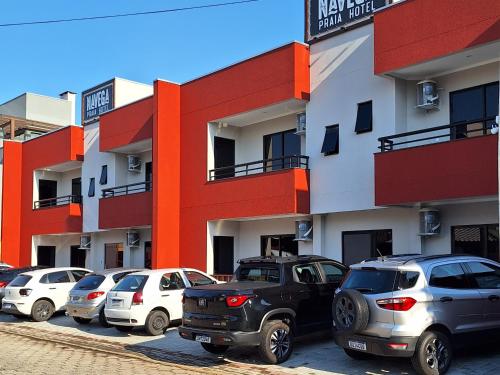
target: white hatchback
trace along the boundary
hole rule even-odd
[[[63,309],[67,301],[69,292],[78,281],[87,274],[92,271],[80,268],[66,267],[68,268],[50,268],[21,273],[5,289],[5,296],[2,301],[2,311],[15,316],[29,316],[36,321],[47,321],[55,312]]]
[[[172,321],[183,319],[182,301],[184,289],[191,286],[215,284],[219,283],[216,279],[198,270],[192,269],[176,268],[174,269],[163,269],[143,271],[127,275],[108,293],[105,308],[105,315],[109,324],[114,325],[119,331],[126,332],[130,331],[135,327],[144,327],[147,333],[151,335],[159,335],[164,333]]]

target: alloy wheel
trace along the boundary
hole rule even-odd
[[[153,324],[152,325],[155,330],[161,330],[163,329],[165,325],[165,321],[163,317],[159,316],[153,320]]]
[[[351,300],[345,297],[341,297],[337,303],[336,308],[336,316],[339,322],[341,322],[344,328],[350,328],[354,323],[355,317],[354,306]]]
[[[50,308],[49,304],[47,303],[41,303],[36,310],[36,313],[39,318],[41,318],[45,319],[49,316]]]
[[[445,368],[447,363],[449,359],[449,351],[446,346],[440,339],[436,338],[426,345],[426,363],[430,369],[441,370]]]
[[[290,349],[290,337],[288,331],[284,329],[278,329],[272,333],[270,343],[270,348],[273,354],[279,359],[285,357],[288,353]]]

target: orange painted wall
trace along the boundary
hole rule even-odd
[[[153,199],[152,192],[145,192],[140,193],[108,198],[101,198],[99,201],[99,229],[107,229],[131,227],[151,225],[153,214],[152,215]]]

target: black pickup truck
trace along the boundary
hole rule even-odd
[[[331,309],[334,293],[347,271],[347,267],[338,262],[320,256],[295,256],[293,257],[259,257],[240,260],[240,264],[231,282],[223,284],[193,287],[185,290],[183,300],[184,315],[179,333],[183,338],[199,342],[207,351],[217,354],[223,353],[231,346],[241,345],[258,347],[262,359],[268,363],[280,363],[286,361],[293,351],[293,337],[321,330],[332,329],[332,314]]]

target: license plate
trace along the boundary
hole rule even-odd
[[[367,350],[367,346],[365,342],[353,341],[349,340],[348,342],[349,348],[357,350],[365,351]]]
[[[5,309],[10,309],[14,306],[12,304],[8,303],[4,303],[2,307]]]
[[[211,343],[211,337],[202,335],[197,335],[196,334],[195,341],[202,343]]]
[[[78,296],[72,296],[71,300],[72,302],[76,302],[80,301],[80,297]]]
[[[122,300],[118,299],[112,299],[111,304],[113,306],[121,306]]]

